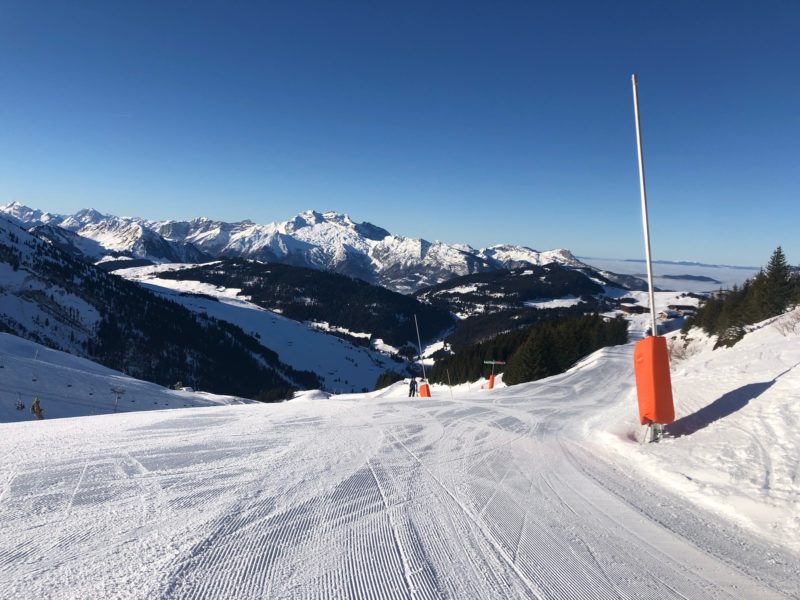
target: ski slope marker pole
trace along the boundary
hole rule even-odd
[[[416,313],[414,316],[416,331],[418,339],[419,355],[420,359],[420,363],[422,367],[423,376],[423,380],[426,380],[424,364],[422,354],[421,342]]]
[[[658,336],[654,295],[654,289],[651,259],[651,250],[649,232],[649,224],[647,204],[642,141],[639,111],[637,77],[633,73],[632,82],[634,107],[640,180],[640,188],[646,259],[652,327],[651,331],[651,335]]]
[[[446,369],[446,371],[448,379],[448,386],[450,390],[451,398],[451,400],[454,400],[453,395],[452,385],[449,373],[449,369]]]

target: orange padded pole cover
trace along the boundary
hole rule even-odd
[[[666,339],[661,336],[650,336],[640,341],[635,345],[634,354],[634,364],[640,419],[641,425],[649,422],[661,424],[670,424],[675,420],[668,354]]]
[[[430,385],[426,382],[420,384],[419,389],[419,396],[422,397],[431,397],[431,395],[429,386]]]
[[[494,374],[491,374],[489,378],[488,388],[491,389],[493,389],[494,388],[495,378]]]

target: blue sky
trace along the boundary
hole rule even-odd
[[[541,249],[565,247],[582,256],[638,258],[643,255],[630,78],[635,71],[639,77],[654,258],[761,265],[779,243],[792,263],[800,263],[800,141],[800,3],[715,1],[561,2],[22,2],[6,0],[0,7],[0,202],[19,201],[51,212],[73,212],[89,205],[103,212],[162,219],[204,216],[228,220],[281,221],[304,209],[338,210],[401,234],[481,246],[509,242]]]

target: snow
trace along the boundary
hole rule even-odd
[[[641,445],[632,372],[632,344],[599,350],[562,375],[532,383],[489,390],[475,386],[432,386],[433,398],[408,399],[406,381],[372,393],[331,396],[314,392],[280,405],[248,405],[145,412],[0,425],[0,598],[151,598],[775,598],[800,596],[798,511],[800,350],[795,314],[759,326],[733,349],[712,351],[712,341],[697,336],[684,359],[673,362],[673,379],[678,417],[694,416],[707,426],[657,444]]]
[[[400,349],[387,343],[381,338],[375,338],[371,340],[371,345],[373,349],[379,352],[390,355],[397,354]]]
[[[496,261],[508,268],[512,268],[523,264],[544,265],[552,263],[559,263],[569,267],[581,267],[586,266],[575,258],[569,250],[563,249],[556,249],[540,252],[524,246],[504,245],[496,245],[479,251],[480,255],[488,259]]]
[[[453,277],[473,273],[480,263],[500,268],[509,268],[529,264],[541,265],[555,262],[578,268],[585,266],[567,250],[559,249],[541,252],[523,246],[503,245],[477,250],[466,244],[451,244],[393,235],[368,223],[355,223],[349,216],[332,212],[304,211],[289,221],[258,224],[247,221],[228,223],[201,218],[185,221],[152,221],[134,217],[118,217],[87,209],[70,216],[49,215],[15,203],[0,207],[0,213],[8,215],[27,225],[43,222],[69,229],[83,237],[78,246],[94,258],[110,253],[125,252],[157,262],[186,256],[187,244],[216,256],[276,259],[291,258],[290,263],[330,270],[340,269],[369,281],[378,281],[392,289],[406,293]]]
[[[445,348],[445,341],[438,341],[428,345],[423,349],[422,354],[422,358],[429,358],[435,353]]]
[[[135,259],[132,257],[124,256],[104,255],[99,258],[94,264],[99,265],[108,262],[113,262],[131,260]]]
[[[581,302],[581,298],[570,295],[568,295],[561,298],[553,299],[538,299],[525,302],[525,306],[537,308],[558,308],[575,306]]]
[[[23,267],[15,271],[9,263],[0,263],[0,322],[13,323],[25,328],[28,334],[47,341],[48,345],[80,352],[82,342],[88,339],[99,320],[99,315],[95,309],[81,298],[59,287],[42,280],[33,275]],[[63,312],[74,308],[74,316],[68,318]],[[49,300],[51,296],[58,298],[57,302]],[[49,326],[51,319],[54,327]]]
[[[119,270],[115,273],[123,277],[136,281],[153,291],[183,305],[192,310],[237,325],[245,332],[255,336],[262,345],[278,353],[280,360],[296,369],[312,371],[323,379],[326,390],[338,392],[372,389],[379,375],[385,371],[400,366],[370,348],[354,345],[342,339],[317,330],[314,325],[297,322],[262,308],[237,295],[238,290],[192,281],[182,281],[159,278],[158,273],[176,266],[160,265]],[[212,298],[190,295],[200,293]],[[360,333],[347,331],[352,335]]]
[[[614,317],[622,314],[629,323],[629,339],[636,340],[643,338],[652,325],[652,319],[649,310],[649,296],[647,292],[626,290],[609,286],[604,286],[604,294],[611,298],[630,298],[636,300],[635,304],[647,308],[647,312],[642,314],[625,314],[618,311],[607,313],[603,316]],[[699,306],[700,299],[687,296],[682,292],[663,291],[654,293],[656,314],[668,311],[668,305]],[[663,320],[657,319],[660,334],[663,324]]]
[[[673,390],[676,400],[676,423],[672,426],[681,437],[669,438],[659,444],[636,447],[629,443],[630,427],[613,428],[603,436],[607,443],[630,461],[635,461],[640,471],[653,477],[704,508],[718,513],[768,538],[781,539],[786,546],[800,553],[800,383],[800,309],[782,317],[761,324],[734,347],[712,350],[714,341],[694,329],[686,346],[677,333],[670,336],[670,344],[675,346],[672,362]]]
[[[445,290],[448,295],[457,294],[467,294],[477,292],[479,288],[485,286],[485,284],[474,283],[476,284],[457,286]]]
[[[372,335],[366,332],[355,332],[343,327],[330,325],[328,322],[322,321],[308,321],[307,323],[313,328],[320,331],[330,331],[347,335],[352,337],[365,339],[367,340],[371,339]]]
[[[169,390],[157,385],[132,378],[88,360],[45,347],[12,335],[0,333],[0,423],[29,421],[35,418],[29,410],[35,395],[39,397],[46,420],[100,414],[187,407],[208,406],[246,402],[250,401],[230,396],[222,396],[200,392],[189,393]],[[19,400],[25,404],[24,410],[17,410],[15,406]],[[117,403],[114,390],[124,390]]]

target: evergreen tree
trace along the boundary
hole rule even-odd
[[[531,327],[502,334],[485,342],[459,349],[455,354],[438,360],[430,373],[430,381],[447,383],[448,371],[454,384],[473,381],[487,374],[483,360],[509,360],[505,368],[499,367],[495,372],[504,372],[504,381],[511,384],[534,380],[559,373],[569,368],[582,357],[604,346],[627,343],[627,321],[622,317],[608,321],[595,314],[540,323]]]
[[[701,327],[707,334],[718,336],[716,346],[732,346],[746,334],[746,326],[783,313],[791,304],[800,300],[800,295],[796,292],[798,283],[792,274],[780,245],[773,253],[765,271],[761,271],[740,288],[735,286],[730,291],[722,291],[710,297],[699,309],[694,317],[686,322],[682,330],[685,334],[694,326]]]
[[[392,384],[403,379],[403,375],[395,371],[389,370],[380,374],[377,379],[375,384],[374,389],[377,390],[387,387]]]
[[[766,317],[778,315],[784,312],[791,300],[793,284],[791,280],[790,270],[781,246],[778,246],[772,255],[766,269],[765,294],[765,299],[767,311]]]
[[[557,372],[553,339],[548,327],[542,327],[533,331],[526,342],[522,345],[509,362],[504,372],[503,381],[509,385],[541,379]]]

